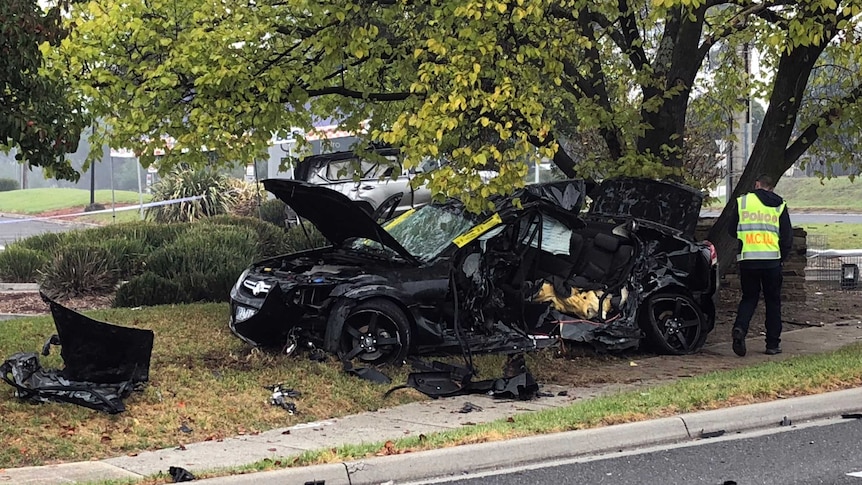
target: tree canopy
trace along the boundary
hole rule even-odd
[[[686,178],[687,136],[703,136],[725,126],[750,93],[770,102],[740,189],[749,189],[760,171],[779,176],[817,142],[833,159],[858,137],[831,136],[853,128],[861,88],[855,75],[860,57],[857,35],[862,0],[624,0],[595,2],[591,0],[225,0],[93,0],[73,10],[74,34],[65,40],[52,65],[73,75],[92,112],[106,120],[102,134],[114,146],[135,149],[148,164],[171,136],[164,167],[196,155],[201,164],[208,161],[200,147],[219,151],[221,159],[252,160],[274,135],[295,126],[310,130],[314,119],[335,119],[346,130],[361,131],[368,139],[401,147],[410,165],[445,153],[452,163],[428,176],[432,191],[461,197],[473,209],[482,209],[488,196],[521,184],[529,162],[550,156],[566,175],[635,175]],[[766,77],[750,76],[744,67],[743,47],[759,52]],[[477,171],[491,167],[500,175],[486,185]],[[694,112],[702,129],[686,131]]]
[[[17,149],[16,159],[31,165],[45,167],[49,174],[62,179],[77,180],[79,175],[64,158],[64,154],[76,151],[85,117],[72,96],[66,79],[47,75],[43,70],[43,46],[57,46],[66,32],[61,24],[61,9],[59,5],[45,11],[36,0],[5,0],[0,3],[0,147]]]

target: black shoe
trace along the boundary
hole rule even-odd
[[[775,347],[771,348],[767,347],[765,351],[765,354],[770,355],[776,355],[782,353],[782,349],[779,347]]]
[[[735,354],[739,356],[746,356],[745,333],[741,328],[735,327],[732,331],[732,348]]]

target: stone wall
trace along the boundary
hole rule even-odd
[[[793,227],[793,243],[790,259],[784,263],[783,273],[784,277],[782,295],[784,299],[805,297],[805,270],[807,263],[807,232],[801,227]],[[737,276],[737,266],[733,262],[721,276],[721,285],[739,289],[739,280]],[[706,239],[709,230],[716,218],[702,218],[699,223],[695,235],[698,240]]]

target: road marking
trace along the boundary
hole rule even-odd
[[[858,471],[860,472],[854,472],[848,473],[845,475],[853,477],[862,478],[862,471]]]

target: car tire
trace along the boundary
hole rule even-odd
[[[640,325],[646,336],[646,341],[651,349],[661,354],[680,355],[690,354],[700,350],[705,343],[708,333],[706,329],[707,322],[706,318],[694,300],[688,294],[665,292],[653,295],[643,302],[640,311]]]
[[[408,318],[398,305],[391,301],[383,299],[372,299],[359,304],[350,312],[343,325],[339,346],[343,360],[355,360],[366,365],[394,364],[399,365],[404,362],[409,352],[412,334]]]

